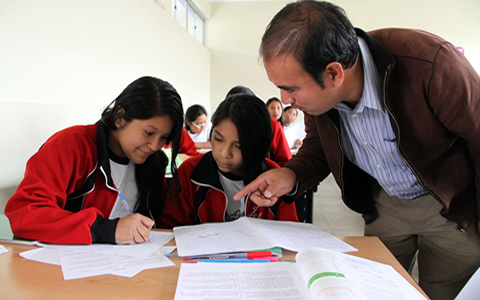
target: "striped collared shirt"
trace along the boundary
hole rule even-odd
[[[364,86],[362,95],[356,107],[352,109],[344,103],[338,104],[335,108],[340,113],[341,125],[340,133],[342,147],[347,158],[353,163],[376,179],[385,191],[391,196],[395,196],[404,199],[412,199],[426,193],[409,167],[400,155],[396,143],[396,137],[391,126],[389,116],[381,100],[382,91],[380,79],[374,65],[372,56],[365,42],[359,37],[359,43],[364,71]]]

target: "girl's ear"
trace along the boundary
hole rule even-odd
[[[114,123],[116,128],[118,129],[122,127],[126,124],[125,115],[125,111],[123,108],[119,108],[116,113],[115,116],[115,121]]]

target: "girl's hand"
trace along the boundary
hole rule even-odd
[[[149,239],[150,231],[154,224],[153,220],[138,213],[122,218],[118,221],[115,234],[115,240],[116,244],[133,244],[147,242]]]

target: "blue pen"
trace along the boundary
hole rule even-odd
[[[249,260],[243,259],[239,260],[233,259],[201,259],[196,261],[197,262],[219,263],[267,263],[271,261],[269,260]],[[195,261],[191,261],[189,262],[193,262]]]
[[[134,214],[132,210],[125,199],[123,195],[119,192],[118,194],[125,208],[126,208],[130,215],[133,215]]]

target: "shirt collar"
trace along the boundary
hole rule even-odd
[[[355,114],[360,113],[366,108],[374,109],[375,110],[384,111],[384,108],[380,101],[381,83],[377,73],[373,62],[373,58],[368,47],[365,42],[362,38],[357,37],[359,45],[360,50],[360,54],[362,57],[362,61],[364,73],[364,85],[362,95],[358,103],[353,109],[344,103],[340,103],[335,106],[335,109],[346,112],[355,113]]]

